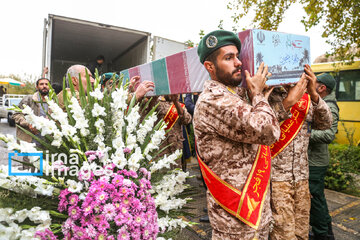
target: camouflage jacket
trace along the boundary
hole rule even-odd
[[[161,157],[165,154],[169,155],[176,151],[178,149],[182,149],[183,147],[183,143],[184,139],[183,137],[182,126],[191,123],[192,119],[191,115],[187,112],[186,108],[184,108],[184,114],[178,118],[178,119],[170,131],[167,133],[166,138],[161,145],[160,148],[161,149],[171,144],[165,151],[160,154]],[[159,105],[157,109],[158,117],[159,121],[165,117],[173,103],[167,101],[163,101],[159,100]],[[178,160],[178,165],[180,162],[180,160]],[[176,167],[181,167],[181,165],[180,165]]]
[[[39,103],[40,99],[38,91],[31,95],[27,96],[23,98],[19,104],[19,108],[24,109],[24,105],[26,105],[30,107],[33,111],[36,116],[40,116],[40,111],[41,103]],[[20,112],[15,112],[12,116],[12,117],[17,125],[29,131],[29,124],[26,120],[24,114]],[[32,137],[19,128],[17,126],[16,128],[16,137],[20,140],[28,142],[32,142]]]
[[[319,102],[315,103],[311,101],[310,107],[305,121],[298,134],[288,146],[276,157],[272,161],[272,181],[294,181],[307,180],[309,175],[308,160],[308,154],[307,152],[311,130],[312,129],[324,130],[331,127],[332,119],[331,111],[325,101],[319,97]],[[287,94],[285,90],[282,94],[282,98],[286,98]]]
[[[276,115],[263,95],[261,94],[254,96],[250,104],[246,96],[246,90],[238,87],[233,89],[233,93],[224,85],[218,81],[210,80],[205,82],[204,89],[199,98],[196,105],[193,122],[198,152],[203,161],[208,165],[210,169],[222,179],[236,188],[242,190],[253,164],[259,144],[270,145],[276,141],[279,137],[280,133],[279,123]],[[209,193],[207,194],[209,215],[212,227],[218,231],[226,233],[237,234],[247,232],[252,235],[255,230],[249,227],[236,218],[229,214],[216,203]],[[271,218],[270,199],[269,190],[265,199],[260,226],[262,228],[268,224]]]

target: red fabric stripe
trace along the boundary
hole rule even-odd
[[[175,54],[166,58],[167,69],[169,82],[170,91],[172,94],[185,93],[190,92],[191,90],[190,86],[189,75],[187,67],[186,56],[185,52],[181,52],[176,54]]]

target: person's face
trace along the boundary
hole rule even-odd
[[[94,82],[95,81],[90,71],[88,70],[90,69],[84,68],[81,72],[81,79],[82,83],[85,93],[87,92],[87,85],[86,72],[86,70],[90,78],[90,82],[92,86]]]
[[[231,45],[220,48],[220,51],[217,57],[217,61],[214,65],[215,69],[214,73],[217,79],[213,79],[219,81],[226,85],[234,86],[238,86],[241,82],[242,80],[241,73],[241,69],[242,63],[239,59],[239,53],[237,47],[233,45]]]
[[[96,61],[98,62],[97,63],[100,65],[102,65],[104,62],[104,60],[100,59]]]
[[[324,84],[317,82],[316,83],[316,92],[322,97],[326,96],[326,86]]]
[[[48,95],[49,91],[49,81],[45,79],[41,79],[43,80],[39,80],[38,85],[37,84],[36,88],[40,93],[40,94],[44,96]]]

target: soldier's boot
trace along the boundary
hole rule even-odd
[[[331,240],[335,240],[334,234],[332,228],[332,224],[331,221],[328,225],[328,232],[327,236],[328,238],[326,239]]]

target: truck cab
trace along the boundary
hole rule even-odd
[[[23,97],[27,96],[28,95],[10,94],[5,94],[1,97],[0,98],[0,119],[2,118],[6,118],[8,121],[9,126],[15,126],[15,122],[12,118],[14,111],[8,109],[10,108],[14,105],[18,106]]]

